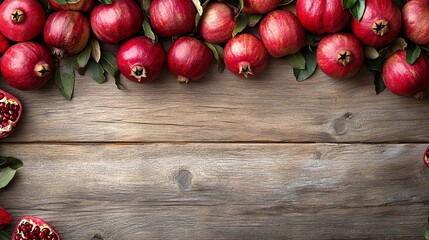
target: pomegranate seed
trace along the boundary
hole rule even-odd
[[[0,99],[3,99],[5,96],[3,93],[0,93]]]
[[[2,108],[3,109],[5,105],[5,103],[3,102],[0,103],[0,108]]]
[[[16,235],[15,238],[15,240],[21,240],[22,239],[20,235]]]
[[[8,103],[5,105],[5,109],[8,110],[10,109],[11,105],[12,104]]]

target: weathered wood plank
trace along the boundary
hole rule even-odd
[[[107,240],[138,239],[363,239],[422,239],[429,212],[429,170],[422,165],[421,157],[425,144],[366,145],[360,144],[226,144],[85,144],[1,144],[0,148],[2,155],[13,155],[22,159],[24,164],[12,184],[0,192],[0,204],[10,210],[15,218],[25,214],[37,215],[48,220],[61,232],[64,239],[88,239],[98,232]]]
[[[9,138],[1,141],[6,142],[84,142],[88,141],[103,142],[107,141],[128,142],[168,142],[173,141],[196,142],[204,141],[221,142],[253,141],[264,142],[424,142],[429,139],[429,101],[417,101],[411,98],[396,97],[387,91],[377,96],[374,92],[373,82],[371,74],[363,70],[360,74],[352,79],[341,81],[328,78],[318,70],[315,76],[304,82],[299,83],[295,81],[291,69],[282,59],[271,59],[268,69],[264,75],[254,80],[239,79],[226,70],[223,74],[217,73],[215,64],[211,68],[209,74],[202,82],[185,85],[177,84],[172,75],[165,70],[160,79],[148,84],[141,85],[123,79],[127,91],[118,91],[111,78],[107,83],[99,85],[87,77],[77,79],[74,101],[66,102],[52,83],[40,92],[23,92],[11,89],[4,82],[0,82],[0,88],[4,88],[21,98],[26,110],[18,130]]]

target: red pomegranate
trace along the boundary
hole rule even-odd
[[[118,51],[117,60],[117,64],[120,71],[127,79],[140,83],[151,81],[157,78],[162,70],[166,60],[166,54],[163,46],[159,43],[154,43],[150,38],[143,36],[137,36],[128,40],[122,44]]]
[[[426,149],[426,150],[424,154],[423,160],[425,165],[429,168],[429,145]]]
[[[364,56],[363,48],[359,41],[352,35],[348,33],[336,33],[325,36],[319,43],[316,55],[316,61],[320,69],[327,75],[333,78],[340,79],[350,78],[359,71],[363,64]]]
[[[169,50],[167,60],[169,70],[176,76],[179,83],[187,83],[190,81],[195,81],[200,79],[205,76],[209,68],[213,58],[213,54],[211,50],[201,41],[195,38],[191,37],[181,37],[175,41]]]
[[[42,219],[32,216],[23,216],[18,222],[14,230],[12,237],[13,240],[18,240],[31,239],[42,240],[46,239],[55,240],[59,240],[61,239],[59,235],[55,229]]]
[[[10,135],[13,131],[19,120],[22,113],[22,105],[18,98],[0,89],[0,138],[4,138]],[[7,213],[0,206],[0,229],[5,225],[7,225],[13,218],[7,218]],[[3,216],[3,221],[2,219]]]
[[[243,0],[243,12],[250,14],[263,14],[267,13],[276,8],[280,4],[281,0]]]
[[[305,42],[305,33],[303,29],[298,20],[293,13],[283,10],[275,10],[266,15],[261,22],[259,26],[259,32],[264,45],[271,56],[276,57],[282,57],[289,54],[293,54],[297,52],[304,46]]]
[[[85,16],[81,13],[77,11],[67,11],[63,10],[52,13],[48,18],[45,25],[44,30],[44,40],[47,45],[52,48],[55,54],[62,57],[64,53],[72,55],[78,53],[84,49],[89,39],[90,35],[90,29],[89,22]]]
[[[224,50],[224,58],[226,67],[233,73],[238,76],[248,78],[253,77],[258,75],[266,68],[268,61],[268,54],[262,42],[256,37],[250,34],[246,33],[242,33],[230,39],[227,43]]]
[[[18,43],[10,47],[3,56],[1,62],[1,71],[2,75],[8,84],[13,87],[22,90],[36,90],[42,88],[50,79],[54,71],[54,64],[53,59],[48,49],[39,43],[33,42],[21,42],[23,43]]]
[[[393,93],[400,96],[414,96],[419,99],[424,97],[424,91],[429,85],[429,78],[428,76],[429,72],[428,68],[429,66],[426,58],[422,53],[420,56],[414,63],[415,64],[409,65],[406,61],[406,55],[405,51],[397,51],[388,57],[388,59],[384,62],[382,71],[384,82],[387,88]]]
[[[100,4],[94,7],[90,15],[90,25],[95,35],[100,41],[111,44],[116,44],[125,39],[139,32],[142,27],[143,13],[139,5],[132,0],[113,0],[113,4]]]
[[[228,5],[224,3],[215,2],[207,5],[201,18],[199,24],[199,29],[202,36],[205,40],[212,43],[219,44],[224,43],[230,39],[236,23],[234,13],[232,9]]]
[[[49,3],[53,9],[57,11],[64,10],[74,11],[89,12],[92,8],[94,4],[94,0],[64,0],[69,4],[59,4],[54,0],[48,0]]]
[[[176,37],[180,35],[190,33],[194,29],[195,23],[196,10],[191,0],[155,0],[151,2],[149,14],[150,15],[152,27],[156,33],[160,36],[165,38],[170,37]]]
[[[312,33],[316,34],[333,33],[338,32],[345,27],[348,23],[351,17],[349,10],[342,8],[342,0],[297,0],[296,5],[296,10],[297,16],[303,27]]]
[[[402,10],[403,24],[403,31],[406,37],[415,43],[429,48],[429,0],[414,0],[406,3]]]
[[[3,55],[10,46],[8,39],[6,38],[0,33],[0,55]]]
[[[37,0],[5,0],[0,6],[0,30],[3,35],[7,38],[13,41],[18,42],[22,42],[30,40],[37,36],[42,31],[45,20],[45,12],[43,8]]]
[[[402,20],[400,8],[391,0],[366,0],[366,8],[361,20],[359,21],[353,18],[351,22],[351,28],[354,35],[364,44],[371,47],[378,48],[386,46],[392,42],[398,35],[400,33]]]

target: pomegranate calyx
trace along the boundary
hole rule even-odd
[[[379,36],[383,36],[385,34],[389,32],[389,25],[388,27],[389,22],[385,20],[380,20],[373,22],[372,27],[373,33]]]
[[[177,81],[181,84],[187,84],[189,82],[189,78],[182,76],[179,75],[177,79]]]
[[[422,100],[426,98],[426,95],[424,91],[420,91],[418,92],[413,96],[418,100]]]
[[[140,66],[136,66],[132,68],[131,72],[131,76],[132,76],[138,79],[138,82],[140,82],[142,77],[145,78],[147,77],[146,70],[144,67]]]
[[[19,23],[23,22],[23,21],[25,17],[24,12],[22,10],[18,9],[17,9],[13,11],[10,17],[11,21],[14,23]]]
[[[35,70],[36,76],[39,77],[44,77],[49,74],[50,70],[49,64],[45,63],[40,64],[36,65]]]
[[[253,76],[253,72],[252,72],[250,64],[247,62],[241,62],[239,65],[239,74],[244,76],[246,78]]]
[[[343,50],[339,52],[337,56],[337,62],[345,66],[350,63],[353,59],[352,54],[349,50]]]

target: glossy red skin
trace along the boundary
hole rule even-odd
[[[9,40],[0,33],[0,55],[3,55],[10,46]]]
[[[117,64],[120,71],[126,78],[135,82],[142,83],[154,80],[158,77],[162,70],[166,60],[166,54],[163,46],[159,43],[154,44],[150,38],[143,36],[138,36],[132,38],[128,40],[122,44],[118,51],[117,58]],[[141,66],[145,68],[147,77],[139,79],[131,75],[132,68],[136,66]]]
[[[236,23],[234,13],[232,9],[228,5],[224,3],[215,2],[207,5],[201,18],[199,24],[199,30],[202,36],[206,41],[217,44],[221,44],[226,42],[232,37],[232,33],[234,29]]]
[[[8,225],[12,222],[12,218],[11,216],[4,208],[0,207],[0,229],[3,229],[4,227],[4,226]],[[5,93],[4,91],[0,90],[0,93]],[[0,133],[0,138],[2,137]]]
[[[289,54],[293,54],[297,52],[304,46],[305,42],[305,33],[300,23],[294,14],[288,11],[284,10],[275,10],[266,15],[262,20],[259,26],[259,32],[264,45],[271,56],[276,57],[282,57]]]
[[[397,37],[401,30],[402,21],[401,12],[398,6],[391,0],[366,0],[366,9],[364,13],[360,22],[353,18],[351,22],[351,28],[354,35],[364,44],[371,47],[378,48],[384,47],[393,42],[393,40]],[[382,36],[376,35],[373,31],[372,26],[374,21],[385,20],[389,22],[389,31]]]
[[[0,102],[6,102],[3,100],[5,100],[10,103],[19,104],[17,105],[21,107],[20,108],[18,112],[18,116],[15,121],[12,122],[11,130],[9,130],[2,132],[0,130],[0,138],[4,138],[9,136],[14,130],[21,116],[23,109],[23,107],[19,99],[7,92],[0,89],[0,96],[2,93],[5,97],[5,99],[0,99]],[[10,220],[7,216],[8,213],[3,209],[0,206],[0,229],[2,229],[2,226],[9,224],[12,219],[10,216]]]
[[[268,54],[261,40],[254,36],[250,34],[246,33],[241,34],[237,35],[228,41],[224,49],[224,58],[226,67],[233,73],[238,76],[243,77],[243,75],[239,74],[240,66],[242,63],[247,62],[250,64],[253,75],[249,77],[254,77],[260,74],[266,68],[268,61]]]
[[[64,10],[74,11],[89,12],[92,8],[94,4],[94,0],[81,0],[77,3],[67,4],[59,4],[54,0],[48,0],[49,4],[51,5],[53,9],[57,11]]]
[[[41,44],[34,42],[23,42],[14,45],[9,48],[3,56],[1,62],[1,73],[8,84],[13,87],[24,91],[33,90],[37,90],[43,87],[50,79],[54,71],[54,62],[49,50]],[[50,69],[49,73],[43,77],[36,77],[35,70],[36,65],[46,63],[49,65]]]
[[[177,37],[177,36],[189,33],[194,29],[195,22],[196,10],[191,0],[155,0],[151,2],[149,14],[151,18],[151,22],[153,30],[161,37],[167,38],[168,37]]]
[[[44,9],[37,0],[5,0],[0,6],[0,30],[3,35],[10,40],[17,42],[21,42],[28,41],[34,38],[41,33],[46,18]],[[23,21],[19,23],[13,23],[10,18],[11,14],[17,9],[22,10],[25,16]]]
[[[31,221],[42,228],[45,227],[47,227],[51,229],[51,231],[55,232],[55,234],[58,240],[62,240],[61,239],[57,231],[48,223],[44,220],[40,218],[32,216],[23,216],[17,223],[15,227],[14,231],[12,235],[12,239],[15,239],[15,237],[17,234],[17,230],[22,221],[26,219],[31,219]]]
[[[403,26],[403,32],[405,36],[415,43],[424,46],[429,47],[429,0],[414,0],[406,3],[402,10]]]
[[[425,165],[429,168],[429,146],[428,146],[425,151],[425,153],[423,159]]]
[[[406,61],[406,55],[405,51],[398,51],[389,56],[389,58],[384,62],[382,71],[383,75],[384,82],[387,88],[393,93],[400,96],[412,96],[425,89],[429,86],[429,80],[428,76],[429,72],[428,68],[429,68],[428,62],[424,54],[421,54],[419,58],[415,61],[413,65],[408,65]]]
[[[113,4],[100,4],[94,7],[90,15],[90,25],[95,35],[100,41],[111,44],[116,44],[123,40],[128,38],[139,32],[142,28],[143,14],[139,5],[132,0],[114,0]]]
[[[280,4],[281,0],[244,0],[243,3],[243,9],[242,11],[249,14],[263,14],[267,13],[276,8]]]
[[[348,23],[351,17],[350,11],[342,8],[342,0],[297,0],[296,5],[296,10],[297,16],[303,27],[310,32],[316,34],[333,33],[338,32],[344,28]]]
[[[195,81],[200,79],[205,76],[211,64],[213,58],[213,54],[211,50],[201,41],[195,38],[185,36],[177,39],[171,47],[168,52],[167,61],[169,70],[176,76],[177,76],[179,81],[183,81],[179,78],[186,78],[191,81]]]
[[[317,50],[316,57],[316,61],[320,69],[327,75],[333,78],[338,79],[344,79],[349,78],[356,74],[363,65],[364,57],[364,53],[363,48],[360,42],[352,35],[348,33],[335,33],[325,36],[319,43]],[[350,51],[352,56],[352,60],[345,66],[337,61],[339,52],[344,50]]]
[[[78,53],[84,49],[89,39],[90,35],[90,28],[88,19],[81,13],[77,11],[64,11],[53,12],[48,18],[45,25],[44,30],[44,40],[47,45],[55,50],[60,50],[67,54],[73,55]]]

